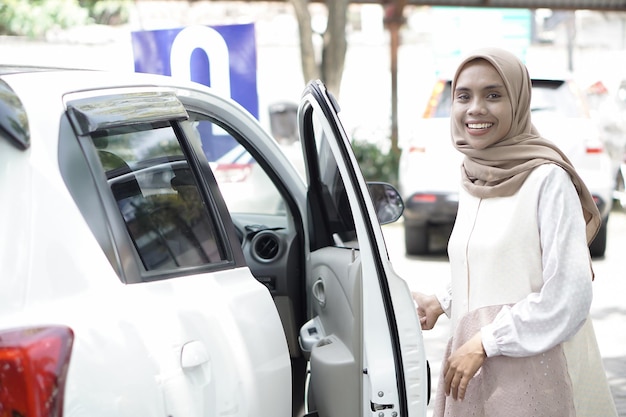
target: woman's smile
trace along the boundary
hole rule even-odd
[[[470,129],[475,129],[482,130],[487,129],[493,126],[493,123],[469,123],[465,125]]]

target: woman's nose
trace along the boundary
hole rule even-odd
[[[468,113],[471,114],[486,114],[486,108],[483,101],[479,99],[475,99],[473,100],[472,100],[468,109]]]

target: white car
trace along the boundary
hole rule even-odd
[[[338,117],[335,103],[319,81],[306,86],[298,113],[300,140],[306,165],[306,182],[267,131],[241,106],[206,87],[161,76],[0,66],[0,391],[0,414],[18,416],[214,417],[223,416],[281,417],[302,416],[426,416],[429,380],[421,330],[408,285],[392,271],[375,206],[390,222],[400,217],[403,203],[392,186],[365,183]],[[257,195],[253,188],[246,193],[249,208],[244,214],[229,210],[203,146],[226,135],[242,146],[265,172],[284,209],[270,214],[255,210]]]
[[[458,206],[458,188],[460,184],[460,166],[463,155],[453,147],[450,135],[451,80],[441,78],[434,88],[423,118],[417,120],[415,124],[415,136],[403,147],[399,164],[399,190],[406,206],[404,212],[405,246],[408,255],[428,254],[433,236],[437,233],[447,242],[455,219]],[[572,80],[566,78],[532,78],[532,121],[541,135],[559,146],[569,158],[591,192],[602,216],[602,226],[590,249],[592,256],[603,256],[606,250],[607,234],[607,224],[612,206],[616,174],[610,157],[604,148],[600,130],[589,114],[585,99]]]

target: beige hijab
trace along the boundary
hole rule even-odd
[[[551,142],[541,137],[532,124],[530,107],[531,93],[531,82],[526,66],[514,55],[505,50],[494,48],[484,48],[474,52],[464,59],[458,67],[452,82],[452,90],[453,98],[458,76],[466,64],[477,59],[482,59],[490,63],[500,75],[511,100],[512,108],[512,126],[507,135],[482,150],[473,149],[463,138],[461,133],[463,126],[458,126],[455,120],[451,117],[451,128],[453,144],[465,157],[461,168],[462,174],[462,185],[471,195],[481,198],[510,196],[517,192],[534,167],[548,163],[555,163],[568,172],[578,193],[586,223],[587,243],[591,242],[597,233],[601,223],[600,213],[589,191],[564,153]]]

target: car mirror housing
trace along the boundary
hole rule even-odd
[[[399,193],[391,184],[380,182],[368,182],[368,187],[377,215],[379,221],[381,225],[392,223],[398,220],[402,214],[404,209],[404,203]]]

